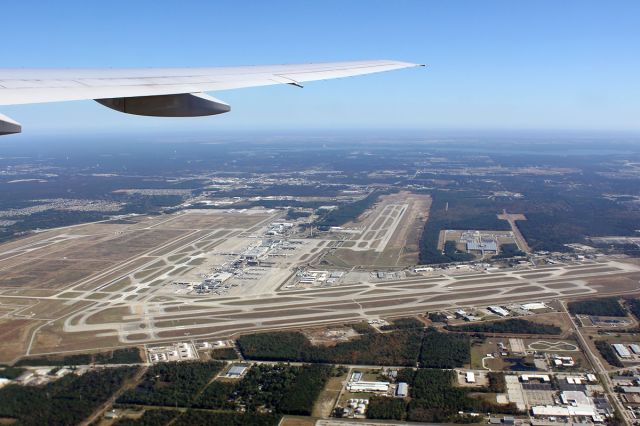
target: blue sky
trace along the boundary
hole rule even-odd
[[[0,107],[0,111],[23,123],[25,134],[194,131],[208,133],[236,131],[335,129],[567,130],[640,132],[640,25],[640,1],[496,1],[416,0],[374,1],[345,0],[301,1],[70,1],[48,2],[23,0],[3,2],[0,38],[3,42],[0,67],[75,67],[204,66],[374,59],[396,59],[429,64],[428,69],[413,69],[362,77],[307,84],[306,88],[268,87],[219,92],[214,95],[232,104],[230,114],[194,119],[165,119],[129,116],[111,111],[91,101]]]

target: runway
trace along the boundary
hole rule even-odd
[[[156,301],[152,298],[146,302],[144,312],[134,312],[133,306],[129,306],[130,314],[124,316],[118,321],[97,321],[109,307],[108,303],[91,307],[66,319],[63,330],[68,333],[91,331],[101,337],[116,336],[120,342],[131,344],[147,343],[163,339],[207,337],[230,337],[247,331],[300,327],[403,315],[441,309],[527,301],[549,300],[593,294],[614,294],[639,291],[640,268],[634,265],[613,261],[601,263],[547,267],[534,270],[515,270],[491,273],[479,273],[463,276],[416,277],[386,282],[373,282],[329,288],[302,290],[281,290],[247,297],[217,298],[206,297],[198,299],[182,296]],[[615,276],[631,278],[627,280],[610,280],[624,284],[606,286],[600,281],[604,278],[608,281]]]

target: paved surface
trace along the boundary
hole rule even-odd
[[[547,268],[535,278],[527,278],[531,271],[512,271],[461,276],[415,277],[397,281],[373,282],[319,289],[274,291],[245,297],[219,297],[163,296],[162,301],[154,301],[154,295],[147,296],[143,310],[139,310],[140,300],[129,303],[100,302],[66,318],[64,332],[93,331],[98,336],[116,336],[124,343],[141,343],[181,336],[207,336],[222,337],[253,330],[287,328],[359,320],[438,309],[474,305],[485,305],[502,301],[556,299],[570,296],[615,292],[620,289],[590,284],[589,278],[608,276],[611,272],[622,273],[638,272],[638,268],[632,265],[616,262]],[[95,322],[101,312],[114,305],[129,307],[130,313],[115,321]],[[639,290],[637,285],[632,291]]]
[[[41,321],[31,331],[25,353],[80,350],[190,338],[226,338],[250,331],[296,328],[411,314],[433,310],[486,305],[504,302],[552,300],[591,294],[625,294],[639,291],[640,266],[614,260],[523,269],[448,275],[415,276],[385,281],[376,280],[367,273],[348,283],[327,288],[287,289],[283,286],[298,267],[329,248],[331,241],[318,239],[300,240],[295,251],[277,258],[275,266],[263,268],[228,294],[214,295],[188,294],[171,283],[185,278],[197,279],[203,270],[234,258],[248,243],[259,238],[271,222],[277,221],[279,213],[264,212],[260,214],[208,212],[174,215],[132,225],[99,225],[105,240],[97,243],[99,249],[87,243],[85,233],[67,228],[49,234],[37,241],[0,246],[0,262],[14,256],[38,266],[41,260],[35,256],[42,252],[63,256],[67,253],[91,253],[94,257],[113,244],[122,251],[142,242],[133,237],[157,230],[174,232],[160,244],[140,248],[135,256],[121,255],[119,261],[112,260],[108,267],[60,288],[0,289],[0,317],[11,330],[12,321],[24,320]],[[402,204],[391,204],[375,226],[391,235],[404,210]],[[81,239],[86,250],[74,248]],[[117,260],[119,253],[106,252]],[[81,237],[73,238],[74,232],[80,232]]]

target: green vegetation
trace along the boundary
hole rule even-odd
[[[470,338],[466,335],[440,333],[434,330],[429,330],[425,335],[422,348],[420,355],[420,362],[422,367],[431,368],[451,368],[460,367],[470,362]]]
[[[14,365],[19,366],[66,366],[79,365],[102,364],[134,364],[143,362],[138,348],[124,348],[106,352],[87,354],[78,354],[63,356],[47,356],[28,358],[23,358]]]
[[[196,425],[201,426],[277,426],[280,422],[281,416],[264,414],[229,412],[211,412],[195,410],[188,410],[186,413],[176,419],[171,425],[174,426],[192,426]]]
[[[0,416],[17,420],[14,424],[39,426],[44,425],[52,426],[78,424],[87,417],[118,390],[135,374],[137,367],[119,367],[90,371],[80,376],[70,374],[58,380],[42,386],[32,386],[10,385],[0,389]]]
[[[494,256],[494,259],[509,258],[513,257],[526,256],[526,254],[518,248],[517,244],[513,243],[507,244],[500,244],[500,253],[496,256]]]
[[[626,299],[626,303],[630,311],[636,318],[636,319],[640,320],[640,300],[636,299]]]
[[[291,385],[287,387],[278,407],[277,410],[283,413],[295,415],[310,415],[314,404],[324,387],[333,370],[332,366],[318,365],[312,365],[297,369],[298,373]]]
[[[618,367],[624,367],[624,365],[619,359],[616,354],[614,350],[608,342],[603,340],[595,340],[595,345],[601,355],[611,366]]]
[[[235,402],[235,396],[238,386],[237,382],[215,381],[210,383],[194,403],[193,406],[198,408],[219,409],[234,409],[236,405]]]
[[[367,418],[389,420],[403,420],[406,418],[407,402],[403,399],[375,396],[374,396],[369,399],[369,404],[366,412]]]
[[[320,228],[328,228],[332,226],[340,226],[359,217],[363,212],[374,205],[378,200],[381,195],[388,193],[387,191],[378,191],[371,192],[366,198],[350,203],[341,205],[337,208],[326,213],[314,222]]]
[[[163,409],[151,409],[145,411],[143,415],[138,419],[123,419],[116,422],[113,426],[165,426],[170,424],[180,426],[191,426],[195,425],[210,426],[276,426],[280,421],[281,417],[273,415],[219,411],[215,412],[196,410],[188,410],[184,413],[180,411]]]
[[[503,407],[483,399],[473,397],[471,393],[484,392],[491,392],[500,387],[497,383],[504,382],[504,377],[494,376],[493,383],[490,376],[490,387],[482,389],[470,389],[454,387],[455,377],[456,372],[449,370],[421,369],[414,371],[405,368],[399,372],[398,377],[400,377],[410,385],[411,401],[408,405],[401,399],[379,397],[371,398],[367,413],[368,418],[405,420],[421,422],[439,422],[466,421],[466,417],[462,418],[457,415],[459,411],[486,413],[500,413],[514,414],[518,411],[513,403]]]
[[[397,319],[392,321],[391,324],[380,327],[380,329],[385,331],[390,330],[397,330],[418,329],[426,328],[423,322],[417,319],[412,317],[407,318],[403,318]]]
[[[420,349],[422,337],[422,330],[402,330],[391,333],[374,333],[365,334],[351,341],[339,343],[333,347],[313,346],[303,334],[298,332],[280,332],[264,333],[242,336],[237,340],[245,358],[250,359],[278,361],[316,362],[321,363],[390,365],[415,365]]]
[[[16,366],[61,366],[86,365],[91,364],[92,358],[90,354],[81,354],[77,355],[70,355],[62,357],[51,356],[47,356],[31,358],[24,358],[15,363]]]
[[[220,349],[214,349],[209,352],[211,359],[222,360],[233,360],[238,359],[238,355],[233,348],[222,348]]]
[[[224,382],[214,381],[209,385],[195,402],[193,406],[198,408],[217,409],[236,409],[242,406],[249,412],[261,412],[265,410],[279,413],[297,415],[310,415],[314,404],[326,382],[333,372],[333,367],[320,364],[299,366],[277,365],[256,365],[238,382]]]
[[[181,413],[175,410],[151,409],[147,409],[139,419],[122,419],[115,422],[113,426],[156,426],[167,425]]]
[[[13,380],[20,376],[20,375],[26,371],[26,369],[24,368],[8,366],[4,365],[0,365],[0,378],[7,378],[5,379]]]
[[[428,319],[433,322],[446,322],[447,320],[447,316],[444,314],[436,312],[434,312],[428,314]]]
[[[445,245],[444,253],[437,249],[440,230],[450,229],[502,230],[509,230],[511,226],[505,221],[499,220],[496,215],[505,205],[478,195],[471,191],[432,191],[432,204],[429,214],[429,219],[426,223],[420,239],[420,264],[446,263],[466,260],[474,258],[471,254],[457,252],[454,245]]]
[[[207,362],[177,362],[157,364],[148,369],[141,382],[135,389],[128,390],[118,399],[117,403],[144,405],[169,406],[180,406],[189,407],[200,390],[224,367],[224,363],[213,361]]]
[[[369,325],[367,321],[364,321],[356,323],[350,324],[350,327],[359,334],[365,334],[376,333],[377,331],[370,325]]]
[[[305,218],[311,216],[310,212],[296,210],[294,209],[288,209],[286,217],[287,220],[295,220],[301,218]]]
[[[498,393],[503,393],[507,392],[505,376],[503,372],[488,372],[487,375],[489,383],[488,390],[489,392]]]
[[[577,301],[568,303],[568,308],[570,313],[575,315],[579,314],[586,315],[602,316],[623,317],[627,315],[627,313],[621,305],[616,297],[611,297],[607,298],[603,298],[581,301]]]
[[[455,262],[461,262],[473,260],[475,257],[473,254],[461,251],[456,248],[456,241],[446,241],[444,245],[444,254],[450,261]]]
[[[258,360],[308,362],[342,364],[394,365],[415,366],[419,360],[423,367],[436,368],[449,368],[460,367],[470,362],[470,338],[463,334],[441,333],[434,329],[413,328],[398,330],[387,333],[365,334],[349,342],[341,342],[332,347],[313,346],[303,334],[296,332],[274,332],[241,336],[237,341],[245,358]]]
[[[527,320],[516,318],[499,321],[495,321],[480,323],[474,323],[457,326],[446,326],[445,328],[450,331],[461,332],[496,333],[529,334],[543,334],[556,335],[560,334],[562,330],[558,327],[554,325],[536,323]]]

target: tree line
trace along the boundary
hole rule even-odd
[[[475,388],[471,389],[455,387],[456,374],[453,370],[423,369],[414,370],[406,369],[398,372],[398,380],[402,379],[409,384],[411,400],[408,402],[403,399],[384,397],[371,397],[367,412],[367,417],[375,419],[387,419],[404,420],[420,422],[471,422],[474,418],[470,416],[458,415],[458,411],[485,413],[494,413],[517,414],[518,411],[514,404],[499,405],[482,398],[476,397],[472,394],[479,392],[492,392],[503,388],[498,384],[505,379],[501,379],[496,375],[490,377],[490,385],[486,388]]]
[[[195,361],[191,362],[172,362],[156,364],[149,368],[139,384],[133,389],[126,390],[116,401],[122,404],[168,406],[178,406],[189,407],[198,393],[224,367],[224,363],[215,361],[201,362]]]
[[[508,320],[466,324],[457,326],[446,326],[445,328],[450,331],[459,332],[499,333],[524,334],[543,334],[556,335],[560,334],[562,330],[555,325],[538,323],[518,318],[506,319]]]
[[[242,336],[237,340],[243,356],[248,359],[272,361],[289,361],[322,363],[414,366],[419,362],[421,366],[433,368],[449,368],[460,367],[470,362],[470,339],[467,335],[439,332],[433,328],[407,328],[385,333],[367,333],[347,342],[340,342],[331,347],[315,346],[300,332],[275,332],[254,334]],[[416,325],[412,320],[401,323]]]
[[[41,426],[39,425],[60,426],[78,424],[92,413],[105,402],[130,379],[134,376],[138,367],[119,367],[88,371],[80,376],[69,374],[55,381],[50,382],[43,386],[27,386],[11,384],[0,389],[0,418],[15,419],[15,424]]]
[[[601,298],[588,300],[569,302],[567,306],[570,313],[574,315],[587,315],[600,316],[623,317],[627,315],[626,311],[620,304],[617,297],[609,297],[605,298]]]

